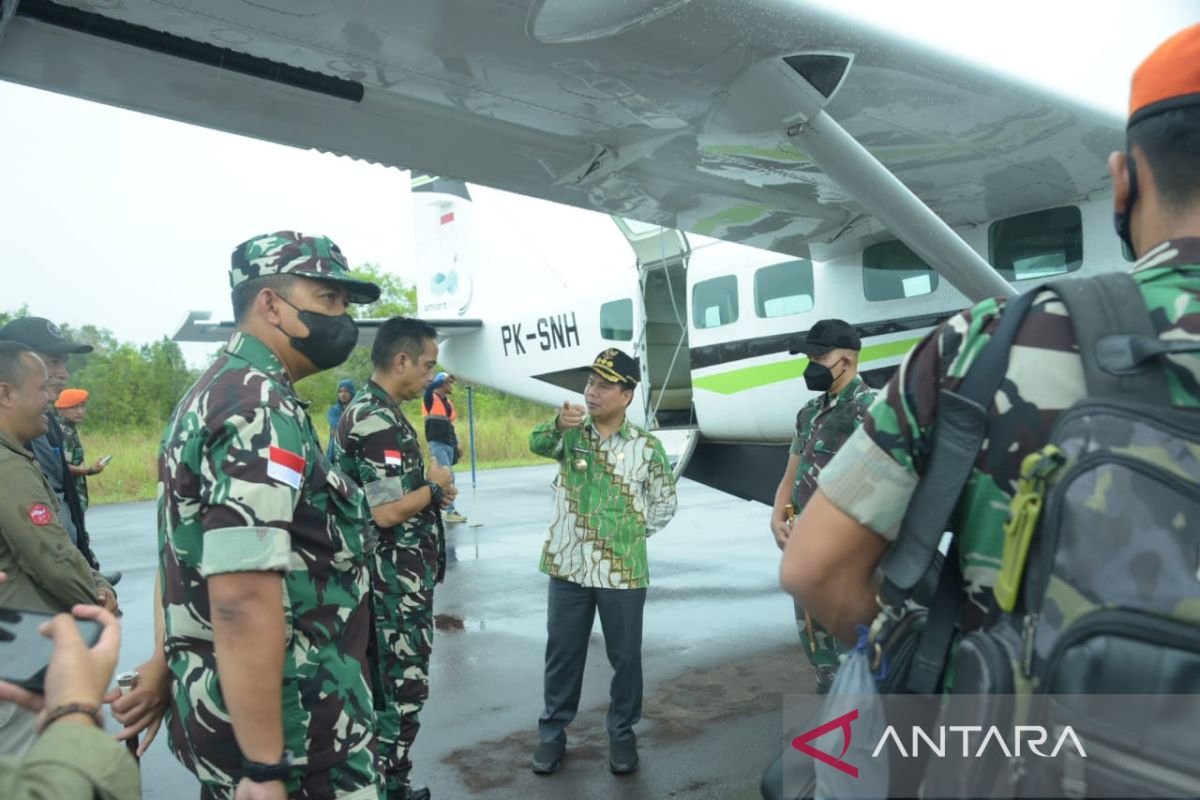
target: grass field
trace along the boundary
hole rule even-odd
[[[161,431],[135,430],[122,432],[106,431],[89,432],[86,422],[80,428],[87,461],[91,463],[105,455],[113,454],[113,460],[102,474],[89,478],[89,494],[92,505],[154,499],[156,495],[156,458]],[[537,463],[544,461],[528,452],[528,435],[533,426],[550,418],[552,411],[523,407],[520,414],[480,415],[476,417],[476,444],[479,469],[485,469]],[[464,449],[464,458],[455,468],[460,484],[470,469],[470,454],[468,444],[468,426],[463,412],[457,427]],[[314,423],[323,444],[328,442],[328,429],[323,415],[314,415]],[[414,421],[423,440],[419,408],[415,416],[406,408],[410,420]]]

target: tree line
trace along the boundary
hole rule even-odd
[[[200,374],[198,370],[189,368],[178,344],[165,337],[147,345],[121,341],[108,329],[92,325],[74,326],[58,323],[66,337],[93,346],[93,353],[70,356],[70,386],[89,391],[87,427],[93,431],[162,430],[180,398]],[[323,420],[325,411],[336,399],[336,383],[349,377],[359,389],[372,372],[369,347],[357,347],[342,366],[300,380],[295,388],[301,399],[311,403],[310,415]],[[373,304],[353,307],[351,313],[358,318],[383,318],[412,314],[416,308],[415,287],[371,263],[353,270],[357,277],[375,282],[383,288],[380,300]],[[490,388],[478,387],[475,396],[476,413],[528,416],[540,413],[543,407]],[[0,311],[0,327],[12,319],[30,315],[26,305],[14,311]],[[466,425],[466,390],[456,393],[460,424]],[[419,418],[420,410],[405,408],[406,412]],[[211,357],[215,358],[222,348],[215,348]]]

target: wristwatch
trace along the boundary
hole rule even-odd
[[[444,495],[444,490],[436,483],[432,481],[427,481],[426,486],[430,489],[433,505],[440,505]]]
[[[286,780],[292,771],[293,763],[293,753],[289,750],[284,750],[281,761],[274,764],[265,764],[243,759],[240,777],[245,778],[257,783],[263,783],[280,780]]]

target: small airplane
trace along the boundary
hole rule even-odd
[[[0,79],[277,142],[422,171],[414,189],[420,313],[445,332],[444,363],[466,378],[557,405],[578,376],[570,372],[609,344],[636,352],[644,377],[635,417],[670,441],[685,474],[739,496],[769,501],[783,468],[794,413],[805,400],[803,360],[787,355],[788,346],[822,317],[842,317],[857,325],[864,341],[862,366],[873,383],[885,378],[921,334],[970,301],[1018,290],[1050,275],[1123,268],[1112,226],[1104,156],[1125,143],[1121,119],[796,0],[482,0],[471,2],[349,4],[326,0],[57,2],[0,3]],[[463,180],[611,214],[631,241],[634,265],[612,281],[573,276],[567,287],[531,284],[520,270],[500,270],[471,231],[472,207]],[[224,331],[193,315],[177,337],[215,337]]]

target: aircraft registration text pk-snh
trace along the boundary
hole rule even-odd
[[[574,311],[538,318],[535,323],[524,329],[524,323],[506,324],[501,327],[501,336],[505,356],[524,355],[528,349],[539,348],[542,352],[579,346],[581,341]]]

